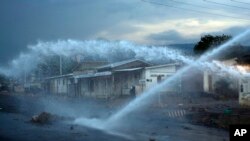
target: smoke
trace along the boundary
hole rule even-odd
[[[187,63],[193,62],[193,59],[184,55],[179,51],[168,47],[158,46],[150,46],[137,45],[133,43],[126,41],[114,41],[94,40],[90,40],[82,41],[74,40],[68,39],[70,40],[63,40],[44,42],[46,41],[39,41],[37,44],[28,46],[28,50],[26,53],[22,53],[15,59],[13,59],[7,67],[0,67],[0,73],[11,76],[21,74],[25,72],[28,72],[36,68],[38,63],[43,61],[43,59],[49,56],[53,55],[57,55],[67,57],[71,57],[80,56],[84,60],[99,60],[111,62],[115,62],[124,60],[128,59],[137,58],[153,63],[163,63],[172,60],[178,60]]]

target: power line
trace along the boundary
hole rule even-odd
[[[166,4],[153,1],[141,0],[143,2],[150,3],[156,5],[164,6],[166,7],[170,7],[172,8],[185,10],[191,12],[202,13],[212,15],[218,16],[231,18],[236,19],[250,21],[250,19],[241,18],[227,15],[225,15],[214,13],[207,12],[198,10],[191,9],[187,8],[179,7],[171,5]]]
[[[197,6],[201,8],[211,9],[214,10],[214,8],[212,8],[200,5],[188,3],[186,2],[177,1],[173,0],[168,0],[176,3],[177,3],[189,5],[197,7]]]
[[[204,8],[214,10],[216,9],[212,8],[209,7],[196,4],[192,4],[187,2],[183,2],[174,0],[168,0],[176,3],[178,3],[188,5],[195,7]],[[248,14],[245,16],[250,16]],[[244,15],[245,15],[245,14],[244,13]]]
[[[232,0],[230,1],[243,4],[247,4],[250,5],[250,3],[241,1],[236,0]]]
[[[250,10],[250,8],[237,6],[233,5],[232,5],[221,3],[216,2],[208,0],[202,0],[209,3],[213,3],[213,4],[225,6],[230,7],[242,9]]]

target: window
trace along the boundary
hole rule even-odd
[[[152,79],[146,79],[147,82],[152,82]]]
[[[94,80],[90,80],[89,83],[89,91],[92,92],[94,91]]]
[[[241,84],[240,89],[241,92],[244,92],[244,88],[243,84]]]
[[[160,76],[157,76],[157,83],[160,83],[162,80],[162,76],[158,75]]]

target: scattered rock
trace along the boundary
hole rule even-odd
[[[36,123],[42,124],[46,124],[52,121],[53,117],[50,113],[44,112],[42,112],[42,113],[38,115],[34,115],[31,120],[31,122]]]
[[[187,130],[191,130],[191,128],[186,126],[182,126],[183,129]]]
[[[155,141],[157,140],[153,138],[149,138],[149,141]]]
[[[150,133],[153,135],[156,135],[156,133],[154,132]]]

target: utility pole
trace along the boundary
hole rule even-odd
[[[62,58],[60,54],[59,58],[60,56],[60,75],[62,75]]]
[[[25,69],[24,74],[24,84],[26,87],[27,79],[27,74]]]

